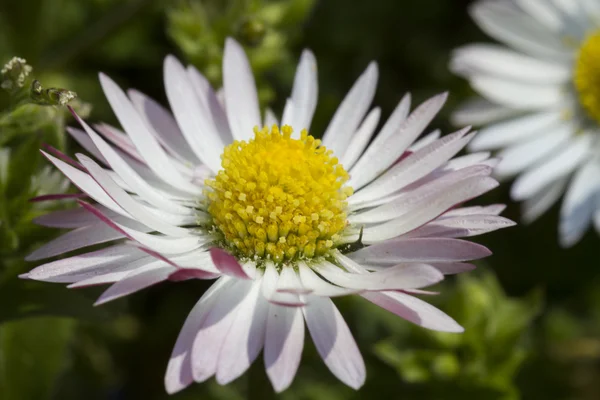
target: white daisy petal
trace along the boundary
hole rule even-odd
[[[100,74],[100,81],[106,96],[114,112],[135,146],[146,163],[152,170],[152,171],[164,181],[179,189],[187,192],[199,194],[199,190],[184,178],[175,167],[169,157],[149,130],[127,97],[117,85],[109,78],[105,74]]]
[[[571,75],[571,67],[567,64],[558,64],[554,62],[546,61],[518,53],[497,45],[479,44],[472,44],[455,50],[452,57],[450,67],[454,73],[467,77],[480,74],[503,78],[508,80],[528,83],[557,84],[567,82]]]
[[[152,133],[156,134],[157,138],[162,145],[169,150],[171,154],[183,161],[198,163],[199,159],[190,149],[176,121],[172,115],[158,103],[146,95],[134,89],[129,89],[128,94],[135,108],[151,130]]]
[[[456,274],[465,272],[473,270],[476,268],[474,264],[466,263],[454,262],[456,263],[430,263],[430,265],[438,270],[445,275]]]
[[[589,156],[590,146],[592,142],[592,138],[588,135],[576,137],[569,145],[564,147],[555,153],[554,157],[528,171],[516,180],[511,189],[511,196],[516,200],[522,200],[531,197],[545,186],[555,180],[569,174],[583,162]]]
[[[350,172],[354,173],[355,169],[357,171],[367,164],[370,159],[378,154],[385,147],[386,143],[392,135],[396,134],[402,124],[406,119],[410,111],[411,99],[410,94],[405,94],[394,110],[380,131],[376,136],[360,158]]]
[[[530,140],[524,139],[519,143],[509,147],[499,153],[500,161],[495,170],[496,175],[500,177],[508,177],[525,170],[535,165],[541,161],[549,157],[554,155],[569,142],[574,132],[574,127],[570,124],[561,124],[548,129],[543,135],[537,136]]]
[[[387,221],[401,216],[406,215],[420,207],[420,203],[429,199],[442,196],[446,191],[462,181],[475,177],[484,177],[489,176],[492,170],[490,167],[483,165],[475,165],[456,171],[451,171],[429,181],[418,185],[415,189],[409,188],[396,195],[383,198],[377,203],[375,201],[365,204],[366,207],[372,207],[381,204],[380,206],[363,211],[359,211],[355,214],[348,217],[348,220],[354,223],[375,223]]]
[[[374,133],[380,117],[380,109],[377,107],[372,110],[369,113],[365,118],[351,140],[345,153],[340,162],[344,166],[346,170],[350,170],[355,163],[359,158],[367,146],[369,141]]]
[[[596,21],[600,20],[600,5],[597,1],[593,0],[580,0],[580,2],[584,10],[592,16],[592,18],[596,20]]]
[[[104,215],[100,210],[88,203],[80,202],[82,206],[97,216],[103,222],[116,232],[121,234],[117,237],[126,237],[137,243],[147,249],[152,250],[161,254],[179,254],[194,250],[202,245],[206,240],[203,238],[193,236],[183,237],[173,237],[149,234],[141,230],[133,229],[111,219]]]
[[[125,237],[122,233],[111,228],[103,223],[100,222],[95,224],[72,230],[48,242],[44,245],[35,250],[26,257],[26,261],[33,261],[51,257],[70,252],[78,249],[119,239]]]
[[[349,204],[354,205],[390,194],[427,175],[461,150],[466,145],[473,135],[463,136],[467,133],[468,127],[458,132],[446,136],[411,154],[363,189],[349,200]]]
[[[327,366],[333,374],[345,384],[355,389],[360,388],[364,383],[366,376],[364,361],[349,329],[341,315],[330,299],[311,295],[308,305],[302,309],[310,333],[317,350]]]
[[[413,145],[407,150],[414,153],[415,152],[429,145],[440,138],[441,134],[441,130],[437,129],[425,135],[417,141],[413,143]]]
[[[234,328],[230,329],[224,342],[223,346],[220,350],[216,374],[216,379],[219,384],[224,385],[234,380],[244,373],[256,358],[264,345],[269,305],[260,293],[261,285],[260,279],[253,283],[248,295],[243,301],[233,323]]]
[[[526,115],[485,127],[477,134],[469,144],[469,150],[474,151],[487,150],[499,148],[517,143],[522,140],[545,133],[547,129],[561,122],[561,115],[559,111],[550,110]]]
[[[527,199],[522,204],[522,209],[523,221],[526,223],[530,223],[534,221],[555,204],[562,195],[569,179],[563,178],[549,184],[534,195]]]
[[[106,193],[135,219],[156,230],[165,234],[180,237],[189,237],[190,235],[187,229],[174,226],[167,224],[162,220],[151,213],[145,210],[141,204],[135,200],[115,183],[101,167],[88,157],[80,154],[78,157],[79,161],[83,164],[90,174],[102,187]]]
[[[279,122],[276,116],[273,111],[269,108],[268,107],[265,111],[264,123],[263,125],[268,127],[272,127],[274,125],[279,125]]]
[[[368,292],[361,295],[363,297],[377,305],[405,319],[422,327],[443,332],[463,332],[464,330],[459,324],[447,315],[438,309],[425,302],[407,294],[399,292]]]
[[[220,351],[231,327],[237,316],[238,312],[248,295],[252,286],[251,282],[243,280],[236,280],[233,284],[220,290],[218,299],[208,311],[207,315],[200,325],[193,342],[191,352],[192,374],[196,382],[202,382],[213,376],[216,372],[219,361]]]
[[[522,13],[515,5],[510,2],[481,1],[476,3],[471,7],[470,12],[473,19],[486,33],[510,46],[529,54],[533,54],[560,60],[568,60],[569,54],[564,48],[559,36],[553,34],[532,18]]]
[[[338,108],[324,134],[323,135],[323,144],[334,152],[338,157],[342,158],[347,150],[350,135],[355,131],[368,110],[374,96],[378,77],[378,69],[376,63],[371,63],[359,78],[348,93]]]
[[[477,235],[516,225],[513,221],[507,219],[496,215],[490,215],[481,214],[474,215],[447,217],[442,217],[431,222],[404,235],[404,237],[422,238],[431,237],[442,237],[447,238],[468,237]]]
[[[292,103],[294,108],[293,113],[293,119],[289,122],[284,119],[283,124],[290,124],[295,130],[295,137],[299,137],[300,131],[304,129],[310,130],[313,115],[316,108],[318,95],[317,66],[316,59],[310,50],[304,50],[301,56],[297,69],[291,96]]]
[[[253,128],[260,125],[260,116],[257,92],[253,76],[249,62],[242,48],[234,39],[226,39],[223,61],[223,83],[227,115],[234,138],[240,140],[246,140],[251,138],[253,133]]]
[[[365,274],[357,274],[345,272],[336,266],[326,262],[322,262],[314,269],[329,281],[339,286],[351,289],[375,291],[390,290],[416,289],[432,285],[444,279],[443,275],[437,270],[428,265],[419,263],[400,265],[386,269],[382,271]],[[352,261],[344,258],[343,266]]]
[[[598,202],[600,198],[600,164],[595,161],[590,161],[578,170],[569,186],[564,199],[561,210],[561,219],[559,227],[560,241],[564,247],[568,247],[579,241],[593,220],[593,214],[600,208]]]
[[[415,238],[413,239],[406,239],[392,240],[369,246],[348,255],[353,260],[359,263],[368,264],[372,264],[395,265],[400,263],[413,262],[419,263],[440,262],[451,262],[475,260],[489,256],[492,253],[484,246],[464,240],[448,238]]]
[[[283,112],[282,117],[282,124],[283,126],[288,125],[288,126],[292,125],[293,122],[295,109],[294,104],[292,99],[288,98],[286,101]],[[294,131],[294,137],[297,138],[300,136],[298,131]]]
[[[223,293],[227,293],[229,288],[233,285],[234,281],[228,277],[223,277],[210,287],[192,309],[187,318],[180,332],[170,358],[165,376],[165,385],[167,393],[173,394],[183,389],[192,383],[194,379],[192,374],[191,351],[197,333],[214,305],[221,297]]]
[[[67,132],[88,152],[96,158],[97,160],[106,165],[108,165],[107,161],[91,139],[86,132],[76,128],[70,127],[66,127]],[[78,123],[80,120],[78,118]]]
[[[474,75],[469,78],[470,83],[474,90],[483,96],[503,106],[520,109],[531,110],[537,110],[552,107],[559,107],[565,100],[564,93],[562,85],[552,84],[541,84],[518,82],[507,80],[504,78],[479,74]]]
[[[494,122],[513,116],[519,112],[513,108],[503,106],[482,98],[474,98],[460,105],[453,113],[451,117],[452,123],[456,126],[482,125]]]
[[[456,208],[449,211],[443,214],[443,217],[457,216],[476,215],[498,215],[506,209],[506,205],[502,204],[494,204],[496,205],[484,206],[475,206]]]
[[[478,153],[466,154],[466,155],[454,158],[448,161],[443,168],[444,171],[456,171],[476,166],[487,166],[493,169],[497,164],[499,160],[496,158],[490,158],[490,152],[480,152]]]
[[[122,279],[115,283],[105,291],[95,303],[95,305],[100,305],[105,303],[122,297],[163,281],[167,279],[169,274],[176,269],[160,260],[156,260],[131,272]]]
[[[267,373],[275,392],[280,393],[289,387],[294,378],[299,365],[304,343],[304,321],[301,310],[298,308],[285,307],[270,303],[268,312],[265,338],[264,361]]]
[[[30,271],[27,276],[29,279],[52,282],[73,282],[111,271],[122,265],[147,257],[147,254],[134,247],[125,245],[116,245],[92,252],[74,256],[44,264],[37,267]]]
[[[165,89],[170,105],[181,131],[190,147],[199,159],[205,164],[214,172],[220,170],[220,161],[219,154],[224,147],[219,138],[211,135],[212,130],[207,127],[207,123],[201,116],[198,111],[202,106],[198,97],[194,91],[186,71],[179,61],[172,56],[167,56],[164,62]]]
[[[452,207],[467,200],[478,196],[498,186],[497,182],[491,178],[487,177],[473,177],[468,179],[463,180],[447,190],[443,197],[427,198],[419,207],[415,207],[414,211],[403,216],[375,226],[365,228],[363,232],[363,241],[366,243],[373,243],[393,238],[410,231],[432,220]]]
[[[287,292],[285,289],[289,288],[288,284],[289,280],[284,275],[282,279],[283,272],[280,276],[272,262],[267,262],[262,280],[262,294],[271,303],[283,306],[295,307],[299,307],[306,304],[305,300],[295,293]]]
[[[303,286],[310,289],[314,295],[326,297],[332,297],[343,296],[360,292],[360,289],[350,289],[333,285],[326,280],[320,277],[309,267],[304,263],[299,263],[299,273]]]
[[[113,169],[127,184],[130,189],[137,193],[150,203],[166,211],[183,214],[190,214],[188,209],[170,200],[157,191],[148,183],[110,146],[86,124],[83,120],[79,119],[80,124],[82,125],[92,141],[94,145],[99,151],[107,162]]]
[[[132,270],[143,267],[154,260],[150,257],[145,257],[144,259],[128,264],[123,265],[118,271],[108,272],[104,274],[94,276],[79,280],[67,286],[68,289],[85,288],[95,286],[110,284],[113,284],[126,278],[130,274]]]
[[[357,190],[368,183],[392,165],[421,133],[439,111],[447,99],[447,94],[443,93],[428,100],[415,109],[407,119],[403,123],[395,135],[391,136],[386,140],[379,153],[374,155],[368,162],[368,164],[359,166],[364,157],[358,162],[355,168],[356,171],[351,178],[348,184]]]
[[[77,208],[75,209],[71,209],[55,211],[40,216],[33,219],[33,222],[39,225],[57,228],[78,228],[94,224],[98,222],[98,218],[83,208]],[[98,204],[98,208],[101,208],[106,215],[113,219],[118,217],[119,215]]]
[[[111,199],[97,182],[88,174],[42,151],[42,154],[58,168],[72,182],[82,191],[88,195],[93,199],[113,211],[125,217],[130,217],[130,215]]]
[[[200,101],[202,106],[200,110],[203,111],[203,117],[206,122],[207,127],[213,131],[211,136],[220,138],[220,141],[214,140],[221,145],[230,143],[234,140],[225,111],[222,105],[212,87],[206,78],[193,66],[187,66],[187,73],[190,81]]]
[[[546,0],[515,0],[515,3],[539,22],[548,28],[554,31],[558,31],[563,27],[563,22],[559,10],[550,2]]]
[[[286,267],[282,269],[277,283],[276,291],[280,293],[289,293],[301,295],[307,294],[312,292],[312,290],[304,287],[297,274],[293,268]]]

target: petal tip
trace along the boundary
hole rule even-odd
[[[209,250],[211,258],[216,267],[223,273],[229,275],[239,278],[244,279],[250,279],[250,276],[246,273],[237,259],[233,255],[220,248],[214,247]]]

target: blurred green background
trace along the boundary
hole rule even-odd
[[[472,41],[488,41],[467,17],[468,0],[289,0],[183,0],[0,0],[0,60],[3,64],[15,56],[24,57],[33,68],[30,78],[38,79],[45,88],[63,88],[77,92],[80,98],[72,104],[94,121],[116,122],[96,80],[99,70],[108,74],[125,87],[136,87],[166,104],[162,83],[162,59],[169,53],[199,67],[218,88],[224,37],[233,36],[245,45],[257,77],[261,102],[280,112],[292,82],[296,61],[303,48],[311,48],[318,59],[320,100],[311,134],[319,136],[343,96],[371,59],[379,61],[380,81],[375,101],[387,116],[406,91],[412,91],[415,104],[441,91],[451,90],[450,101],[432,125],[450,133],[448,117],[455,105],[473,94],[465,82],[451,75],[446,67],[451,49]],[[495,252],[473,273],[446,280],[441,286],[442,295],[431,300],[467,328],[463,335],[435,333],[418,328],[356,297],[337,300],[367,362],[367,384],[358,392],[348,389],[328,372],[308,339],[299,372],[291,388],[278,397],[285,399],[529,399],[600,399],[600,289],[597,234],[590,233],[571,250],[559,249],[556,238],[557,207],[530,226],[522,226],[476,238]],[[64,136],[64,124],[73,124],[64,107],[19,104],[18,98],[29,94],[25,86],[18,95],[0,94],[0,400],[87,399],[167,399],[162,382],[170,352],[187,313],[208,285],[203,282],[166,283],[98,308],[91,306],[100,289],[67,290],[63,285],[21,281],[17,276],[35,266],[21,260],[30,251],[59,232],[31,225],[31,219],[51,208],[70,207],[70,202],[34,203],[27,200],[34,196],[69,190],[37,152],[43,142],[72,153],[79,149]],[[212,381],[194,385],[171,398],[176,399],[268,399],[274,396],[259,360],[246,375],[224,388]],[[518,220],[518,206],[509,202],[507,184],[477,202],[510,204],[505,215]]]

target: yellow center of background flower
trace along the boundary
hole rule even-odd
[[[600,123],[600,30],[588,36],[581,47],[579,53],[576,64],[575,71],[574,82],[579,94],[579,100],[583,107],[593,119]]]
[[[269,259],[279,263],[298,258],[310,258],[322,255],[335,246],[341,232],[347,225],[347,197],[352,194],[352,188],[343,186],[349,177],[337,158],[303,129],[300,139],[291,139],[292,128],[285,125],[280,132],[275,124],[271,130],[254,128],[254,138],[248,141],[236,141],[226,147],[222,156],[222,168],[214,178],[206,181],[208,188],[205,193],[209,202],[208,209],[214,224],[224,236],[226,246],[238,256],[256,260]]]

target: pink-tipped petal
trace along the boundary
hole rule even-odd
[[[462,332],[465,330],[459,324],[446,314],[433,306],[417,298],[404,293],[396,292],[368,292],[361,295],[363,297],[377,305],[413,323],[422,327],[438,331],[447,332]]]
[[[117,282],[107,289],[93,305],[100,305],[105,303],[125,296],[166,280],[174,268],[170,266],[166,266],[162,261],[154,261],[146,266],[133,271],[124,279]]]
[[[210,254],[214,264],[220,272],[221,271],[223,274],[228,275],[242,279],[251,279],[244,270],[241,265],[234,256],[219,248],[210,248]]]
[[[75,250],[94,245],[108,242],[113,240],[120,239],[124,237],[121,233],[101,223],[97,223],[92,225],[72,230],[47,243],[34,251],[24,258],[27,261],[34,261],[59,255]]]
[[[28,275],[29,279],[54,282],[74,282],[100,273],[99,271],[105,270],[110,267],[129,262],[145,256],[144,254],[137,249],[124,245],[115,245],[91,252],[77,255],[41,265],[29,271]]]
[[[205,271],[198,269],[192,269],[182,268],[184,269],[179,269],[169,275],[168,279],[172,281],[181,281],[195,279],[207,280],[214,279],[221,275],[213,272]]]
[[[70,164],[76,168],[84,170],[85,168],[79,163],[64,153],[50,145],[43,142],[42,147],[45,149],[50,153],[54,155],[65,162]]]
[[[427,263],[428,262],[450,262],[474,260],[489,256],[491,253],[487,248],[479,244],[459,239],[445,238],[414,238],[410,239],[405,239],[391,240],[369,246],[347,255],[353,260],[359,263],[368,264],[377,264],[394,265],[405,262]]]

